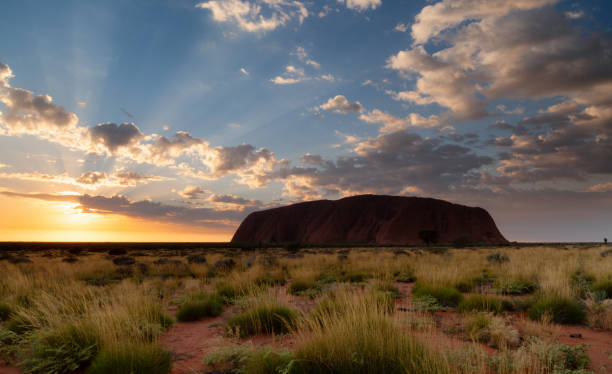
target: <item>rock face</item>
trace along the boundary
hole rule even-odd
[[[423,244],[418,233],[423,230],[435,230],[439,235],[438,243],[451,243],[458,238],[465,237],[471,243],[499,244],[507,242],[497,228],[495,223],[487,211],[481,208],[464,206],[437,199],[427,198],[373,195],[361,195],[335,200],[323,200],[300,203],[278,208],[255,212],[246,217],[233,236],[232,242],[243,243],[285,243],[294,242],[314,244],[348,243],[405,244]]]

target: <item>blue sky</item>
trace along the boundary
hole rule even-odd
[[[518,0],[514,2],[470,0],[416,1],[367,0],[321,1],[268,0],[184,1],[9,1],[4,2],[0,22],[0,79],[0,190],[13,209],[28,210],[32,200],[64,204],[68,194],[75,212],[106,218],[120,216],[143,222],[176,225],[226,240],[243,216],[254,210],[304,200],[341,197],[359,193],[382,193],[437,197],[488,209],[508,239],[523,241],[591,241],[612,235],[612,161],[612,124],[611,3],[603,1]],[[2,235],[13,241],[17,236],[6,225]],[[46,104],[40,95],[53,97]]]

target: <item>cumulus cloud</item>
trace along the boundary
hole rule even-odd
[[[345,4],[347,8],[354,10],[360,11],[364,11],[370,9],[375,9],[382,4],[382,0],[338,0],[339,3]]]
[[[415,18],[411,33],[416,43],[421,44],[425,43],[445,30],[455,27],[468,20],[479,19],[487,17],[496,17],[504,15],[515,10],[524,10],[537,8],[558,2],[560,0],[515,0],[511,1],[501,0],[461,0],[458,2],[455,0],[444,0],[435,4],[424,7],[421,11]]]
[[[448,109],[456,119],[477,119],[487,116],[486,104],[491,100],[504,99],[534,99],[564,95],[571,98],[600,96],[612,79],[612,64],[610,59],[612,44],[607,36],[595,34],[587,34],[573,26],[562,13],[553,7],[545,6],[556,2],[556,0],[485,1],[481,0],[463,0],[459,2],[445,0],[426,6],[416,17],[411,29],[416,44],[411,48],[399,52],[388,59],[387,67],[396,71],[405,78],[415,80],[415,89],[391,94],[394,99],[411,102],[418,105],[437,104]],[[423,44],[437,37],[445,41],[444,47],[430,54]],[[498,106],[498,110],[504,114],[521,114],[521,110],[511,110]]]
[[[119,125],[112,123],[101,123],[91,128],[90,131],[91,139],[94,144],[103,146],[112,154],[121,148],[133,146],[137,144],[144,136],[144,135],[134,123],[123,123]]]
[[[213,194],[206,200],[211,204],[220,209],[237,209],[242,210],[248,208],[259,208],[264,204],[259,200],[253,199],[249,199],[230,194]]]
[[[309,16],[308,10],[302,2],[294,0],[210,0],[196,4],[196,7],[210,10],[214,21],[234,24],[244,31],[249,32],[261,32],[270,31],[285,25],[290,21],[298,18],[300,25],[305,18]]]
[[[406,117],[398,117],[383,111],[375,109],[367,113],[362,114],[359,118],[366,123],[379,123],[384,125],[380,130],[381,133],[389,133],[404,130],[410,127],[414,127],[429,128],[441,126],[442,122],[440,117],[436,115],[430,115],[429,117],[425,117],[417,113],[411,113]]]
[[[307,154],[302,157],[302,162],[307,166],[292,166],[286,163],[265,176],[267,181],[279,180],[283,181],[286,195],[301,200],[319,198],[329,195],[348,195],[358,193],[377,193],[394,194],[421,189],[432,194],[458,187],[478,173],[479,169],[494,162],[492,158],[475,154],[471,149],[458,145],[445,143],[441,139],[423,138],[419,135],[401,131],[362,140],[354,144],[352,150],[353,155],[340,157],[333,161],[324,159],[319,155]]]
[[[44,134],[47,136],[54,132],[67,132],[74,128],[78,122],[78,117],[73,113],[68,111],[61,106],[54,104],[50,95],[40,95],[25,89],[12,87],[9,83],[9,79],[13,77],[12,71],[8,65],[0,62],[0,103],[4,104],[7,110],[5,113],[0,112],[0,130],[9,135],[14,134],[31,134],[35,135]]]
[[[205,195],[210,194],[210,191],[202,188],[198,186],[193,186],[189,185],[191,186],[186,186],[183,190],[179,192],[180,193],[178,194],[186,199],[199,199],[203,197]]]
[[[352,103],[343,95],[337,95],[318,107],[320,109],[337,113],[360,112],[364,110],[363,106],[357,101]]]

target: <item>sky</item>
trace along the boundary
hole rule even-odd
[[[314,199],[334,199],[364,193],[432,197],[487,209],[507,239],[515,241],[600,241],[612,235],[612,3],[607,0],[577,1],[545,0],[450,0],[418,1],[386,0],[158,0],[58,1],[4,0],[0,18],[0,241],[228,241],[243,218],[253,211]]]

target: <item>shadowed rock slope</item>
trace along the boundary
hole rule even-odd
[[[294,242],[314,244],[337,243],[404,244],[420,244],[424,242],[418,237],[421,230],[434,230],[439,233],[439,243],[450,243],[459,238],[464,237],[471,243],[499,244],[507,242],[486,210],[476,207],[469,207],[431,198],[372,195],[360,195],[336,200],[322,200],[306,202],[252,213],[246,217],[233,236],[232,242],[245,243],[285,243]]]

